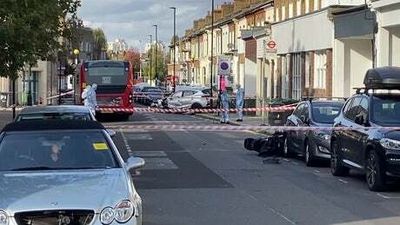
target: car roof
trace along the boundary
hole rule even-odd
[[[70,105],[61,105],[63,106],[58,105],[56,106],[37,106],[27,107],[21,110],[22,111],[18,114],[27,114],[46,113],[65,113],[69,112],[74,113],[88,113],[90,112],[88,108],[84,106]]]
[[[72,120],[51,120],[47,121],[27,121],[13,122],[6,125],[2,130],[2,132],[28,131],[34,131],[57,130],[105,130],[105,127],[100,123],[96,121]]]

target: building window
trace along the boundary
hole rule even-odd
[[[279,7],[276,8],[276,13],[275,18],[276,16],[276,20],[278,23],[281,19],[280,15],[282,14],[280,14],[281,8]]]
[[[282,9],[281,13],[282,11],[282,20],[285,20],[286,18],[286,8],[284,4],[281,9]]]
[[[304,0],[305,2],[305,8],[304,13],[306,14],[310,12],[310,0]]]
[[[310,65],[310,54],[307,53],[305,57],[306,57],[305,60],[305,88],[309,88],[310,86],[310,68],[311,70]]]
[[[295,99],[301,99],[302,92],[301,85],[301,77],[303,69],[303,58],[301,53],[296,53],[298,54],[293,54],[291,55],[292,71],[292,98]]]
[[[289,65],[289,59],[290,55],[285,55],[287,56],[281,56],[282,60],[281,59],[282,65],[281,64],[282,71],[282,98],[289,98]]]
[[[327,56],[325,52],[326,51],[316,51],[314,57],[314,88],[317,89],[325,89],[326,87],[326,70]]]
[[[33,104],[37,104],[38,100],[38,84],[39,74],[41,74],[37,71],[32,71],[31,75],[28,74],[30,73],[25,73],[22,81],[23,85],[24,98],[26,98],[22,101],[26,104],[28,100],[28,95],[30,94],[32,98],[31,103]]]
[[[292,18],[294,15],[293,16],[294,7],[292,2],[290,2],[288,8],[288,15],[289,13],[288,18]]]

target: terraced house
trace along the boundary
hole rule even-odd
[[[181,38],[179,43],[180,61],[178,65],[180,74],[185,76],[188,83],[209,86],[211,82],[217,86],[217,59],[221,56],[227,57],[232,61],[230,84],[241,84],[245,89],[246,97],[263,100],[272,98],[299,99],[305,96],[328,97],[347,97],[354,93],[353,89],[362,85],[362,80],[367,69],[375,66],[400,65],[399,2],[395,0],[380,0],[371,2],[362,0],[257,0],[235,0],[231,3],[226,3],[217,7],[215,11],[209,12],[206,17],[194,21],[193,27],[187,30],[185,36]],[[215,18],[213,35],[211,35],[211,18],[213,12]],[[272,50],[267,43],[272,42],[277,46]],[[210,62],[213,55],[213,66]],[[214,73],[211,77],[212,66]],[[213,45],[210,44],[213,36]]]

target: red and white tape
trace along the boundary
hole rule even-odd
[[[183,130],[190,131],[278,131],[282,132],[287,131],[321,131],[344,130],[389,130],[400,130],[400,127],[375,127],[363,128],[337,127],[302,127],[280,126],[260,126],[244,125],[240,126],[220,125],[157,125],[141,125],[106,125],[107,128],[114,129],[118,129],[126,131],[144,131],[142,130],[151,131],[179,131]]]
[[[198,109],[190,109],[186,108],[178,109],[173,109],[147,108],[138,108],[140,107],[132,108],[121,108],[103,107],[99,107],[95,110],[102,112],[142,112],[165,113],[211,113],[224,112],[227,110],[223,109],[208,108]],[[242,111],[245,112],[255,112],[259,111],[270,112],[282,112],[291,111],[295,109],[295,106],[289,105],[290,106],[269,107],[247,108],[243,108]],[[228,110],[229,112],[233,113],[238,111],[238,109],[233,108]]]

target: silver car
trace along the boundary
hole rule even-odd
[[[208,89],[203,89],[201,90],[189,90],[179,91],[173,94],[171,97],[167,98],[167,107],[173,109],[184,109],[182,108],[198,109],[205,108],[210,106],[210,90]]]
[[[36,120],[47,120],[51,119],[72,120],[97,120],[93,114],[88,107],[84,106],[70,105],[61,105],[59,106],[37,106],[27,107],[21,110],[21,111],[16,118],[15,121]]]
[[[142,201],[135,189],[129,171],[144,166],[144,159],[131,157],[125,164],[112,140],[101,124],[94,121],[66,121],[54,120],[52,121],[34,121],[18,122],[7,125],[3,130],[0,137],[0,225],[42,225],[46,224],[65,225],[106,225],[113,224],[142,225]]]

